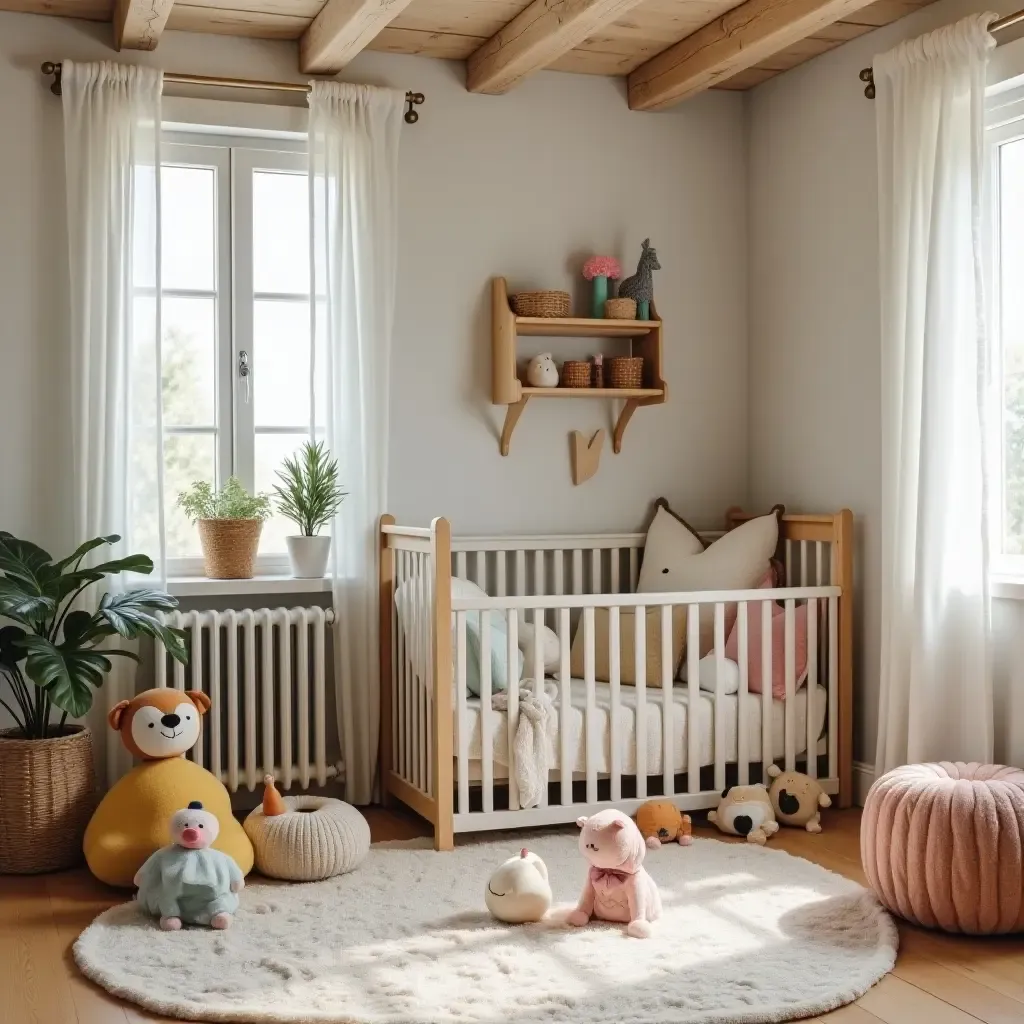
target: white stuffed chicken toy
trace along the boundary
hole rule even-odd
[[[551,907],[553,897],[544,860],[524,847],[520,853],[504,862],[490,877],[485,894],[485,902],[492,915],[503,922],[515,924],[540,921]]]
[[[559,373],[551,353],[545,353],[534,357],[528,364],[526,376],[529,386],[541,388],[554,388],[558,386],[559,380]]]

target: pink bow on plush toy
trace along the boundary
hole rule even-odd
[[[577,908],[567,919],[570,925],[583,926],[592,918],[627,924],[627,935],[644,938],[651,934],[651,923],[661,916],[661,900],[656,884],[643,867],[647,844],[633,820],[616,810],[606,810],[588,818],[582,817],[576,821],[582,830],[579,841],[580,851],[591,864]]]

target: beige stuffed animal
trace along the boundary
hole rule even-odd
[[[717,809],[709,812],[707,819],[725,833],[746,837],[747,841],[764,845],[767,838],[779,830],[772,804],[764,784],[744,786],[733,786],[724,791]]]
[[[784,825],[804,828],[811,833],[821,833],[820,809],[831,806],[831,799],[823,790],[818,782],[807,775],[796,771],[783,771],[774,764],[767,768],[769,776],[773,779],[768,794],[778,820]]]

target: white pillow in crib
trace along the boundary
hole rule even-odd
[[[705,549],[691,528],[670,511],[664,499],[659,499],[657,512],[648,530],[637,589],[638,593],[686,592],[755,588],[763,576],[778,545],[779,525],[778,518],[784,510],[778,505],[767,515],[750,520],[728,532]],[[700,606],[700,652],[702,656],[713,647],[714,607]]]
[[[557,671],[560,667],[561,655],[561,647],[557,633],[545,625],[541,625],[540,630],[541,653],[543,668],[546,673]],[[534,666],[534,651],[536,628],[533,622],[523,622],[521,615],[518,627],[518,645],[524,657],[524,672],[526,676],[532,677]]]
[[[704,691],[717,692],[716,678],[717,674],[717,659],[715,653],[711,652],[698,661],[698,676],[699,688]],[[739,665],[731,659],[723,659],[722,678],[722,692],[726,694],[733,694],[738,692],[739,686]],[[684,661],[680,677],[684,682],[688,680],[688,667]]]

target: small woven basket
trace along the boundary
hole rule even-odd
[[[0,730],[0,874],[33,874],[70,868],[82,861],[82,843],[85,830],[96,804],[96,792],[91,735],[86,727],[68,726],[61,736],[40,740],[27,740],[18,737],[18,730]]]
[[[588,361],[568,360],[563,363],[561,379],[561,386],[567,388],[588,388],[591,384],[591,366]]]
[[[562,318],[570,316],[570,294],[563,291],[535,291],[518,293],[511,299],[513,311],[519,316],[553,318]]]
[[[197,522],[203,555],[205,575],[211,579],[248,579],[254,576],[254,565],[263,523],[261,519],[202,519]]]
[[[637,308],[635,299],[626,297],[607,299],[604,306],[605,317],[609,319],[634,320],[636,316]]]
[[[633,389],[642,387],[644,357],[613,357],[608,360],[608,369],[607,376],[610,387],[624,389],[628,388]]]

